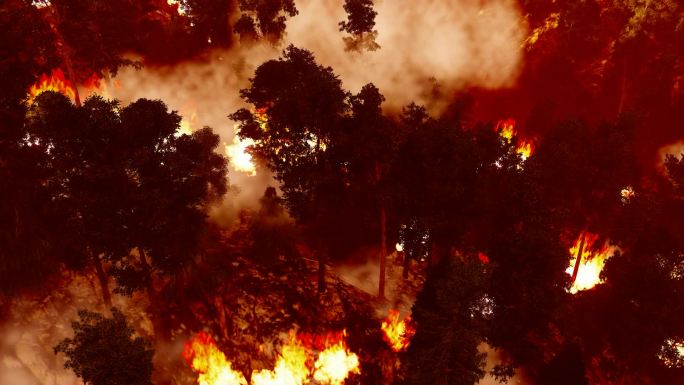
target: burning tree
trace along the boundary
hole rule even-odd
[[[284,51],[280,59],[266,62],[257,69],[250,87],[241,91],[241,96],[267,117],[267,124],[261,125],[256,115],[245,108],[232,113],[231,118],[240,123],[238,135],[255,141],[254,152],[266,160],[280,182],[285,202],[293,216],[308,228],[319,258],[319,290],[324,291],[326,254],[325,240],[333,230],[327,210],[340,189],[339,179],[335,178],[335,170],[328,153],[328,148],[344,114],[347,110],[346,95],[331,68],[318,65],[310,52],[291,46]]]
[[[53,204],[64,219],[67,239],[73,242],[71,250],[81,256],[80,264],[92,264],[96,269],[106,305],[111,304],[104,261],[111,263],[124,292],[146,287],[154,310],[156,306],[153,272],[178,273],[193,256],[204,228],[206,215],[203,207],[226,192],[226,161],[213,151],[220,142],[208,127],[190,135],[174,135],[179,128],[180,116],[168,110],[162,102],[142,99],[122,109],[116,101],[107,101],[98,97],[89,98],[82,107],[76,107],[63,95],[47,92],[39,96],[32,106],[26,122],[26,145],[38,149],[48,156],[50,168],[46,183],[54,188]]]

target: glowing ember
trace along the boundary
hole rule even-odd
[[[246,385],[247,382],[245,378],[240,372],[233,370],[231,362],[227,360],[223,352],[219,350],[213,338],[208,334],[204,332],[200,332],[192,339],[186,343],[183,353],[185,359],[193,370],[198,373],[198,377],[197,384],[202,385]]]
[[[667,339],[664,344],[661,348],[661,352],[658,356],[661,361],[667,366],[671,368],[675,368],[679,367],[681,368],[684,364],[684,344],[680,342],[673,339]]]
[[[484,264],[488,264],[490,263],[490,259],[489,258],[485,253],[480,252],[479,251],[477,256],[479,261],[483,263]]]
[[[404,248],[403,244],[398,242],[395,244],[395,248],[397,252],[403,252]]]
[[[232,167],[237,171],[246,173],[251,176],[256,176],[256,167],[253,161],[252,155],[248,151],[250,146],[254,145],[254,141],[248,138],[244,139],[241,139],[237,136],[235,136],[231,144],[226,144],[226,153],[228,156]]]
[[[544,24],[534,29],[530,34],[526,40],[525,43],[528,47],[532,46],[538,41],[541,36],[551,30],[558,28],[560,20],[560,13],[552,13],[545,19]]]
[[[167,4],[173,7],[176,7],[176,10],[178,14],[182,16],[186,14],[186,11],[182,4],[179,0],[167,0]]]
[[[314,379],[323,384],[337,385],[341,385],[348,376],[352,373],[360,373],[358,356],[347,349],[344,339],[347,333],[343,332],[340,338],[333,344],[329,346],[319,353],[318,357],[314,365],[315,370],[313,376]]]
[[[626,186],[628,187],[623,188],[620,192],[621,199],[623,203],[627,203],[628,202],[635,196],[635,192],[631,186]]]
[[[30,87],[28,94],[28,105],[32,104],[36,97],[43,92],[48,91],[53,91],[61,93],[74,101],[76,97],[75,89],[65,78],[64,74],[60,69],[52,70],[51,76],[48,77],[46,74],[41,75],[40,80]]]
[[[533,142],[520,138],[516,131],[515,127],[516,123],[514,119],[507,119],[499,121],[495,127],[495,131],[497,131],[502,139],[509,143],[513,141],[514,137],[517,137],[518,144],[516,151],[520,156],[523,161],[524,161],[530,157],[534,149]]]
[[[415,334],[415,330],[411,323],[411,319],[409,315],[401,321],[400,316],[400,312],[394,309],[390,310],[386,319],[382,322],[381,327],[383,331],[383,337],[392,349],[393,351],[397,352],[404,351],[409,345],[411,337]]]
[[[569,292],[574,294],[580,291],[590,289],[604,281],[599,277],[607,259],[611,257],[617,249],[615,246],[611,246],[608,242],[598,248],[594,245],[600,236],[587,232],[582,232],[569,250],[571,256],[571,260],[566,272],[570,276],[576,275]],[[580,262],[579,266],[576,266],[577,256],[581,252]]]

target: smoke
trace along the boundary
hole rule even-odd
[[[486,353],[486,359],[485,370],[487,373],[484,378],[479,381],[476,385],[501,385],[501,382],[491,375],[489,373],[495,366],[501,363],[501,359],[499,351],[495,350],[486,343],[482,343],[477,349],[481,352]],[[529,380],[525,379],[524,374],[521,373],[519,368],[514,375],[505,383],[508,385],[524,385],[532,383]]]
[[[52,290],[48,295],[32,297],[26,295],[14,299],[9,316],[0,326],[0,385],[78,385],[83,383],[69,370],[64,368],[64,357],[53,353],[53,347],[63,339],[72,336],[71,321],[78,319],[77,310],[84,309],[101,312],[105,311],[97,284],[94,279],[94,274],[84,275],[64,271],[61,276],[62,280],[59,290]],[[115,305],[125,313],[128,321],[137,331],[142,333],[147,337],[152,334],[152,326],[144,311],[146,300],[143,295],[136,294],[131,298],[116,296],[112,298]]]
[[[402,259],[395,250],[386,257],[385,296],[386,301],[377,301],[375,308],[377,318],[386,318],[389,309],[395,309],[400,311],[402,315],[410,314],[412,306],[418,292],[422,286],[424,279],[424,272],[414,264],[408,280],[404,280],[402,276]],[[373,296],[377,296],[379,283],[379,247],[369,247],[359,251],[347,259],[351,262],[334,266],[334,273],[345,282]]]
[[[288,22],[286,41],[314,52],[319,62],[332,67],[350,91],[357,91],[366,83],[373,82],[387,98],[387,107],[395,109],[413,101],[431,106],[436,111],[443,107],[455,91],[468,87],[500,88],[513,85],[521,68],[523,54],[521,47],[527,32],[516,2],[507,0],[463,1],[443,0],[380,0],[375,3],[379,50],[359,53],[345,51],[344,34],[338,30],[338,22],[346,19],[341,0],[298,0],[297,5],[301,14]]]
[[[141,69],[123,68],[108,89],[108,95],[126,104],[141,98],[160,99],[184,117],[186,129],[195,130],[208,125],[220,135],[224,144],[231,144],[235,135],[234,124],[226,115],[245,106],[239,95],[239,90],[248,86],[255,69],[265,61],[279,57],[284,47],[291,44],[311,50],[321,64],[332,67],[347,89],[356,93],[365,83],[374,82],[387,98],[385,108],[396,110],[412,101],[426,105],[435,113],[447,104],[454,92],[467,87],[497,88],[513,85],[522,65],[521,45],[526,35],[526,28],[516,2],[512,0],[455,1],[451,0],[406,0],[376,1],[379,50],[370,52],[348,52],[342,39],[347,34],[339,31],[338,23],[346,18],[342,0],[297,0],[299,15],[289,19],[285,39],[278,47],[264,42],[246,46],[236,45],[228,50],[215,50],[202,59],[166,66],[149,66]],[[276,185],[267,169],[262,166],[255,177],[231,168],[229,178],[233,187],[221,205],[213,211],[212,217],[221,224],[232,223],[240,209],[257,207],[258,199],[268,185]]]

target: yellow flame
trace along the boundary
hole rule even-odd
[[[508,143],[512,142],[514,137],[518,137],[518,144],[516,151],[520,156],[523,161],[527,160],[532,154],[534,149],[533,143],[528,140],[520,138],[517,132],[515,127],[516,123],[514,119],[506,119],[498,122],[494,129],[499,132],[499,136]]]
[[[231,164],[236,171],[243,172],[251,176],[256,176],[256,167],[252,156],[248,151],[249,147],[255,144],[253,140],[248,138],[244,139],[240,139],[236,134],[231,144],[226,144],[225,148]]]
[[[40,78],[35,84],[30,87],[28,94],[28,105],[32,104],[36,97],[43,92],[48,91],[53,91],[61,93],[73,100],[75,100],[76,93],[74,87],[65,78],[64,74],[60,69],[52,70],[51,76],[48,77],[45,73]]]
[[[608,241],[603,245],[597,248],[594,245],[600,236],[587,232],[582,232],[569,250],[571,257],[570,263],[566,271],[568,275],[572,276],[575,266],[580,246],[582,242],[582,238],[584,238],[584,247],[582,253],[580,264],[576,278],[569,290],[570,293],[575,294],[580,291],[586,290],[590,289],[599,284],[603,283],[600,274],[608,258],[612,256],[618,248],[610,245]]]
[[[302,385],[310,375],[311,371],[307,366],[307,362],[309,355],[306,349],[296,338],[295,333],[290,333],[290,340],[281,350],[281,354],[278,358],[274,370],[270,370],[264,369],[260,371],[253,371],[251,379],[251,384],[256,385]]]
[[[390,310],[386,319],[382,322],[381,327],[383,333],[383,337],[392,349],[393,351],[397,352],[405,350],[409,345],[411,337],[415,334],[415,330],[411,324],[411,319],[408,315],[404,320],[400,319],[400,312],[394,309]]]
[[[630,186],[624,187],[626,188],[621,189],[620,193],[622,202],[625,203],[629,202],[635,195],[635,193],[632,187]]]
[[[186,360],[194,371],[198,373],[197,383],[200,385],[247,385],[246,379],[240,372],[233,370],[231,362],[227,360],[223,352],[219,350],[211,336],[203,332],[201,332],[186,344],[183,354]]]
[[[343,339],[341,339],[334,344],[321,351],[314,365],[314,371],[313,378],[321,384],[341,385],[351,373],[360,373],[359,362],[358,356],[347,349]]]
[[[167,0],[167,4],[171,6],[175,6],[176,8],[177,13],[182,16],[186,14],[186,11],[182,5],[179,0]]]
[[[351,373],[360,373],[359,359],[357,355],[348,350],[345,343],[346,331],[339,333],[330,333],[326,336],[298,335],[294,332],[290,333],[288,342],[282,347],[273,370],[264,369],[252,372],[250,384],[255,385],[302,385],[310,383],[312,378],[319,384],[341,385]],[[194,371],[198,373],[197,384],[202,385],[248,385],[245,377],[239,372],[233,369],[231,363],[217,347],[212,337],[206,333],[200,332],[196,336],[186,343],[183,353],[185,359]],[[313,362],[314,351],[320,351],[317,360]]]

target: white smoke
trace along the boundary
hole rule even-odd
[[[60,287],[43,296],[30,297],[26,295],[13,300],[9,316],[0,326],[0,385],[79,385],[83,382],[77,378],[72,371],[64,368],[64,355],[54,355],[53,347],[63,339],[73,335],[71,321],[78,320],[77,311],[81,309],[100,312],[105,312],[99,289],[93,274],[85,275],[64,271],[61,275]],[[144,311],[147,301],[143,294],[137,294],[130,298],[114,295],[112,299],[114,304],[126,314],[128,322],[139,332],[148,338],[152,333],[152,326]]]
[[[314,52],[319,61],[332,67],[339,75],[348,89],[356,92],[366,83],[373,82],[386,97],[388,107],[397,108],[414,101],[420,104],[433,104],[437,110],[458,90],[469,87],[499,88],[513,85],[521,68],[523,52],[520,48],[527,34],[526,28],[516,2],[511,0],[472,1],[468,0],[386,0],[376,1],[375,8],[378,13],[376,20],[377,42],[382,48],[373,52],[353,53],[345,51],[344,34],[338,30],[338,22],[346,19],[341,0],[298,0],[297,5],[301,14],[288,22],[286,41]],[[445,100],[431,100],[434,83],[431,79],[436,81]]]
[[[232,143],[234,135],[234,123],[227,118],[228,114],[245,105],[239,96],[239,90],[248,86],[255,69],[264,61],[279,57],[284,47],[290,44],[311,50],[321,64],[332,67],[349,91],[356,92],[366,83],[373,82],[387,98],[386,109],[396,110],[412,101],[426,105],[438,113],[456,91],[469,87],[497,88],[513,85],[522,65],[521,45],[526,35],[526,25],[514,0],[420,0],[388,0],[376,1],[379,50],[370,52],[346,52],[343,39],[347,34],[338,30],[338,22],[346,19],[342,0],[297,0],[299,15],[289,19],[284,41],[278,47],[263,43],[214,51],[204,59],[163,67],[146,67],[140,70],[124,68],[115,79],[117,86],[109,86],[109,94],[126,104],[140,98],[161,99],[191,122],[193,130],[209,125],[221,136],[224,143]],[[231,169],[230,180],[234,187],[220,207],[212,214],[221,223],[230,223],[241,208],[253,208],[266,187],[275,184],[267,170],[262,168],[256,177]]]

